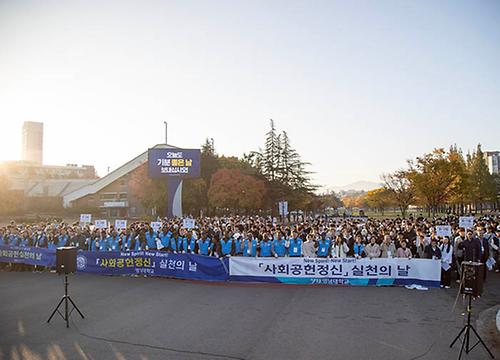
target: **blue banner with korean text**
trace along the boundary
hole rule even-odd
[[[383,258],[372,259],[364,258],[360,259],[352,258],[260,258],[230,257],[230,280],[239,281],[251,281],[296,284],[339,285],[370,285],[385,286],[396,285],[400,286],[413,284],[430,287],[440,287],[441,265],[440,260],[421,259]]]
[[[209,281],[233,281],[323,285],[373,285],[382,286],[393,285],[398,286],[415,284],[430,287],[440,287],[441,264],[439,260],[421,259],[380,258],[376,259],[334,258],[262,258],[234,257],[222,259],[192,254],[178,254],[151,250],[149,251],[123,252],[99,252],[77,251],[77,272],[113,275],[145,275]],[[56,260],[55,251],[42,248],[25,248],[0,245],[0,262],[25,264],[55,267]]]
[[[31,265],[36,265],[50,267],[54,267],[56,263],[55,250],[49,250],[45,248],[14,247],[10,246],[0,245],[0,262],[9,263],[19,263]]]
[[[224,281],[228,280],[228,261],[223,259],[192,254],[179,254],[157,251],[110,252],[99,252],[79,251],[77,255],[77,272],[95,273],[113,275],[137,275],[162,276],[185,279],[189,279],[211,281]]]

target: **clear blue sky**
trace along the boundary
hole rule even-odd
[[[128,1],[5,1],[0,1],[0,160],[20,159],[22,121],[28,120],[45,122],[44,162],[50,164],[79,163],[94,164],[102,175],[164,139],[163,121],[169,122],[169,142],[180,147],[198,147],[206,137],[213,137],[218,153],[237,156],[261,146],[270,118],[275,119],[279,128],[288,131],[293,144],[315,172],[315,181],[324,186],[342,185],[358,180],[379,180],[380,174],[405,166],[406,160],[433,149],[456,143],[467,151],[481,141],[484,150],[500,150],[500,1]]]

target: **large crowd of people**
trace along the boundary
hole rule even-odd
[[[31,224],[18,224],[13,221],[7,226],[0,229],[0,244],[21,247],[36,247],[53,249],[63,246],[74,246],[86,251],[129,251],[154,250],[222,257],[227,256],[272,257],[313,257],[422,258],[440,260],[442,270],[442,287],[449,287],[453,277],[459,278],[461,261],[477,261],[486,264],[485,271],[499,271],[500,227],[500,216],[488,216],[476,217],[473,228],[460,228],[457,216],[434,218],[417,217],[389,219],[320,216],[298,219],[292,223],[278,223],[275,218],[250,216],[231,216],[233,217],[197,218],[192,228],[183,228],[183,219],[158,219],[161,223],[153,229],[150,222],[133,222],[125,229],[117,229],[112,226],[101,230],[90,224],[83,225],[54,222]],[[452,236],[437,236],[436,227],[443,224],[451,225]]]

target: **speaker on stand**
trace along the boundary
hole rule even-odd
[[[483,278],[484,264],[476,262],[462,262],[462,275],[460,285],[460,293],[468,298],[468,303],[466,311],[467,313],[467,322],[459,333],[450,345],[450,349],[460,337],[463,333],[464,335],[458,359],[460,360],[462,355],[463,351],[467,354],[475,347],[481,343],[492,359],[494,359],[494,356],[485,344],[471,323],[472,303],[472,298],[476,298],[481,296],[483,288]],[[474,345],[470,346],[470,334],[471,330],[476,336],[478,340]]]
[[[82,318],[83,320],[84,316],[77,306],[68,294],[68,285],[69,287],[68,275],[72,273],[76,272],[76,263],[77,247],[60,247],[56,249],[56,272],[59,274],[64,274],[65,278],[64,286],[65,290],[64,295],[48,319],[47,323],[49,323],[56,312],[64,319],[66,323],[66,327],[69,328],[69,317],[75,308]],[[59,311],[59,307],[61,306],[64,301],[64,315]],[[69,312],[69,303],[73,304],[73,309]]]

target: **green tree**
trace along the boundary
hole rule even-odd
[[[341,207],[345,205],[343,203],[342,201],[339,197],[334,191],[331,191],[321,195],[319,196],[322,198],[322,202],[325,207],[330,207],[336,209]]]
[[[220,168],[219,160],[217,155],[215,151],[213,140],[206,138],[205,143],[201,147],[201,155],[200,159],[201,163],[200,172],[201,178],[204,178],[206,185],[210,184],[211,178],[216,171]]]
[[[305,169],[311,163],[303,162],[300,156],[296,150],[290,145],[290,141],[287,132],[283,131],[281,135],[282,142],[280,160],[281,167],[279,169],[280,175],[279,179],[281,183],[295,190],[300,190],[308,192],[311,192],[317,188],[311,185],[310,172]]]
[[[280,135],[278,135],[274,124],[274,120],[270,119],[270,129],[266,135],[264,152],[263,153],[263,174],[267,177],[270,182],[274,182],[279,172],[281,160],[281,140]]]
[[[184,213],[189,213],[193,215],[197,215],[202,210],[206,208],[207,204],[207,192],[208,190],[204,178],[197,178],[195,179],[187,179],[183,180],[183,188],[182,195],[183,209]]]
[[[484,155],[481,149],[481,145],[478,144],[475,152],[469,158],[469,162],[468,167],[470,179],[470,191],[471,199],[477,211],[478,206],[482,213],[484,202],[494,202],[496,199],[496,189],[494,177],[490,174],[486,163],[484,159]]]

